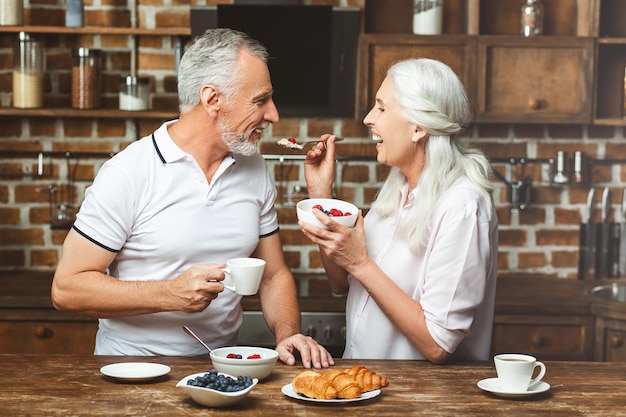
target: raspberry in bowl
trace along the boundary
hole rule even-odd
[[[354,227],[357,218],[358,208],[354,205],[345,201],[336,199],[320,198],[312,198],[299,201],[296,207],[298,219],[324,229],[327,227],[317,219],[312,210],[316,207],[336,221],[347,227]]]
[[[247,376],[261,380],[269,376],[272,372],[278,358],[278,354],[275,350],[266,348],[249,346],[233,346],[231,347],[225,347],[212,350],[210,357],[214,368],[219,372],[232,375],[240,375]]]

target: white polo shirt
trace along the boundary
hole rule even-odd
[[[416,254],[410,251],[405,239],[400,238],[396,230],[400,219],[406,215],[412,205],[419,204],[419,186],[409,196],[409,204],[401,208],[395,216],[382,218],[371,210],[365,218],[368,254],[385,273],[409,296],[420,303],[424,311],[428,330],[436,342],[456,359],[475,360],[486,360],[489,356],[492,329],[496,282],[498,235],[495,210],[490,221],[484,203],[474,186],[466,178],[460,178],[446,193],[433,214],[432,229],[425,248]],[[355,277],[349,276],[350,285],[346,304],[347,336],[344,358],[377,359],[426,359],[424,355],[396,328]],[[405,201],[408,189],[406,184],[401,199]]]
[[[132,144],[105,163],[87,191],[74,227],[82,235],[101,246],[118,254],[109,269],[110,275],[124,281],[148,281],[171,280],[196,263],[224,263],[230,258],[250,256],[262,236],[276,232],[279,226],[274,206],[276,189],[263,158],[258,153],[248,157],[238,155],[226,156],[210,183],[192,156],[182,151],[173,141],[167,132],[168,121],[152,134]],[[240,296],[226,289],[201,313],[168,312],[111,319],[99,319],[95,353],[105,355],[201,355],[207,352],[181,328],[187,324],[212,347],[235,345],[242,318]]]

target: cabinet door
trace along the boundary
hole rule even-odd
[[[0,353],[50,354],[94,354],[95,336],[98,326],[96,322],[14,321],[0,321]]]
[[[599,361],[626,361],[626,323],[622,321],[599,318],[596,321],[596,352],[595,359]]]
[[[359,117],[363,118],[374,104],[376,92],[384,79],[388,68],[397,61],[405,59],[421,57],[435,59],[443,62],[450,66],[464,84],[470,99],[474,99],[476,38],[462,35],[427,36],[405,35],[362,35],[360,46],[360,59],[357,79],[358,109],[357,113]]]
[[[545,360],[593,360],[593,329],[594,323],[593,318],[584,316],[547,316],[525,315],[497,315],[494,319],[492,342],[492,354],[517,352],[530,354]]]
[[[592,118],[594,40],[590,38],[570,37],[547,37],[525,38],[518,36],[480,36],[478,42],[478,108],[477,121],[482,122],[527,123],[590,123]]]

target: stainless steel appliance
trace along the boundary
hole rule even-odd
[[[342,312],[301,312],[301,319],[302,333],[311,337],[321,344],[335,357],[341,357],[345,346],[345,336],[346,332],[345,321],[345,314]],[[240,328],[238,341],[239,345],[246,345],[275,348],[275,340],[274,336],[267,326],[261,312],[259,311],[244,311],[244,315],[242,327]]]

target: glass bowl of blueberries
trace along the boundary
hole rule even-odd
[[[232,346],[213,349],[210,355],[213,366],[217,371],[232,375],[242,375],[261,380],[267,377],[272,373],[278,358],[278,352],[272,349],[259,347],[247,346]]]
[[[177,383],[176,387],[184,389],[196,403],[209,407],[225,407],[234,405],[246,398],[250,392],[258,382],[258,379],[247,376],[233,376],[213,369],[207,372],[199,373],[186,376]]]

